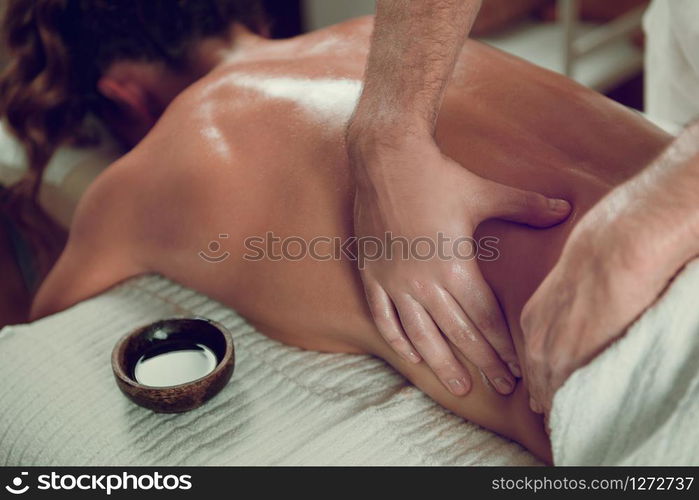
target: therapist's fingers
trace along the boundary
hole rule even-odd
[[[532,347],[536,351],[538,347],[525,344],[525,359],[524,366],[526,386],[530,395],[529,402],[530,409],[534,412],[539,414],[544,413],[547,409],[546,403],[548,396],[548,392],[550,376],[550,372],[547,365],[543,361],[539,352],[533,353]]]
[[[559,223],[566,219],[571,211],[570,203],[562,199],[550,198],[538,193],[494,183],[494,194],[483,203],[483,209],[482,218],[499,218],[536,227],[548,227]]]
[[[365,292],[370,310],[377,328],[384,339],[391,347],[397,353],[408,362],[415,363],[419,363],[421,358],[414,348],[406,336],[395,310],[393,303],[382,287],[377,282],[370,282],[365,285]]]
[[[529,394],[529,405],[531,410],[536,413],[543,413],[544,409],[542,404],[538,401],[542,399],[545,385],[545,373],[546,367],[540,363],[540,355],[538,351],[539,347],[530,342],[525,336],[524,377]]]
[[[467,359],[476,365],[488,379],[497,392],[504,395],[508,395],[514,390],[515,380],[498,355],[479,330],[462,309],[462,308],[448,291],[443,289],[438,289],[427,304],[427,308],[437,325],[446,336]]]
[[[514,377],[521,377],[522,374],[511,333],[497,298],[491,288],[485,280],[476,264],[469,274],[469,284],[455,292],[457,300],[464,310],[468,312],[469,316],[489,343],[507,365]]]
[[[393,298],[403,328],[411,342],[431,369],[450,392],[455,395],[462,396],[468,393],[471,388],[471,381],[468,371],[456,358],[449,345],[427,311],[416,299],[409,295],[405,294]]]
[[[550,392],[552,372],[551,362],[548,358],[547,353],[550,325],[556,322],[556,311],[546,310],[546,314],[542,315],[537,303],[535,294],[525,306],[520,317],[520,324],[523,333],[525,350],[524,354],[524,367],[526,384],[530,395],[529,405],[531,410],[537,413],[544,413],[550,405]]]
[[[530,394],[530,408],[536,413],[547,413],[551,411],[553,398],[557,389],[561,384],[556,383],[556,377],[552,369],[547,365],[537,363],[536,368],[532,370],[527,368],[526,373],[528,378],[527,384]]]
[[[501,359],[508,367],[510,372],[516,377],[521,377],[522,373],[510,331],[497,298],[488,284],[483,277],[476,263],[470,266],[467,273],[461,273],[459,279],[451,282],[448,290],[454,297]]]
[[[544,409],[542,405],[538,403],[538,401],[532,396],[531,395],[529,401],[530,409],[534,412],[540,414],[544,412]]]

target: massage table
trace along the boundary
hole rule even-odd
[[[0,465],[366,465],[534,465],[538,463],[528,452],[517,445],[444,410],[377,358],[362,355],[324,354],[287,346],[263,336],[230,309],[191,290],[157,276],[138,277],[67,310],[28,325],[9,326],[0,331]],[[231,330],[236,348],[235,374],[222,392],[198,409],[182,414],[157,414],[133,404],[120,393],[113,379],[109,357],[118,338],[139,326],[161,318],[196,315],[214,319]]]

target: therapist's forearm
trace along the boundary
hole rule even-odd
[[[453,72],[456,60],[480,7],[481,0],[378,0],[374,29],[365,77],[364,88],[354,115],[348,128],[348,139],[350,147],[359,146],[362,140],[371,141],[379,137],[388,142],[401,138],[396,136],[432,134],[447,84]]]
[[[659,240],[659,250],[680,265],[699,254],[699,121],[686,129],[664,153],[658,160],[639,176],[639,190],[643,192],[637,203],[646,204],[647,210],[642,219],[647,222],[650,229],[646,234]]]
[[[599,206],[604,207],[609,224],[616,236],[624,239],[621,243],[629,262],[641,269],[654,269],[659,276],[658,270],[662,269],[671,274],[692,258],[699,255],[699,121],[685,130],[658,159],[636,176],[617,188]],[[587,219],[596,225],[603,222],[598,219]],[[595,228],[581,227],[582,231]]]

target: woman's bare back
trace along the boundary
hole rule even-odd
[[[309,242],[318,237],[346,239],[351,237],[353,185],[344,150],[344,126],[358,95],[371,22],[364,18],[266,48],[245,59],[229,61],[181,94],[137,148],[104,173],[82,202],[68,248],[47,281],[47,288],[73,288],[58,303],[44,307],[48,311],[63,308],[135,274],[158,272],[233,307],[267,335],[293,345],[316,350],[374,354],[386,360],[439,403],[463,417],[519,441],[544,460],[550,457],[541,419],[529,411],[526,390],[521,380],[512,396],[502,397],[487,385],[469,362],[463,359],[475,383],[470,395],[459,398],[449,394],[424,364],[410,365],[395,355],[376,332],[367,309],[355,263],[345,257],[322,260],[311,257],[275,260],[253,249],[250,238],[262,238],[255,248],[267,248],[271,237],[278,238],[277,254],[285,237]],[[491,220],[479,226],[476,237],[497,237],[498,260],[479,263],[505,312],[519,354],[522,348],[518,317],[525,302],[552,266],[576,220],[612,187],[635,173],[666,145],[670,138],[635,114],[570,81],[472,41],[467,43],[447,92],[437,127],[437,139],[444,153],[478,175],[511,185],[570,200],[575,212],[566,222],[547,231]],[[296,256],[300,243],[287,246]],[[316,247],[324,254],[329,245]]]

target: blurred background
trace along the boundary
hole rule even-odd
[[[471,36],[545,67],[569,75],[585,85],[604,93],[628,106],[642,110],[643,82],[643,37],[641,29],[641,17],[650,0],[483,0],[483,5]],[[314,30],[355,17],[374,13],[375,0],[262,0],[271,22],[272,37],[283,38]],[[0,68],[5,56],[0,51]],[[0,12],[7,1],[0,0]]]

